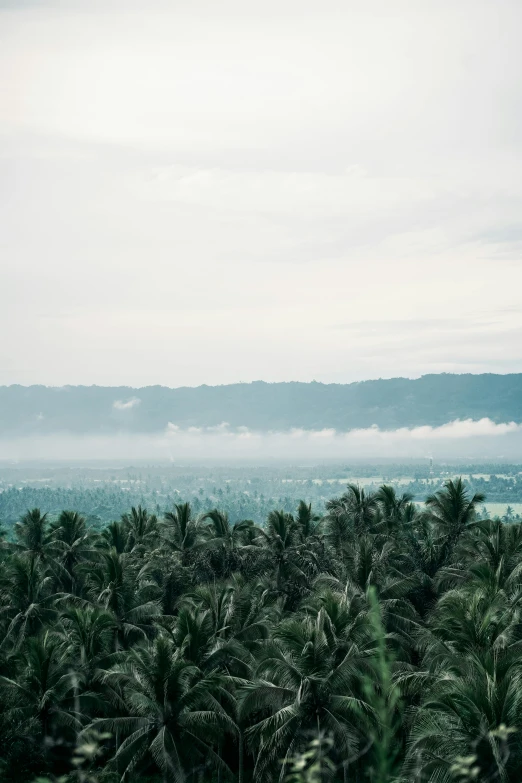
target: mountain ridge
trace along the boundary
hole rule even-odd
[[[161,432],[171,423],[180,427],[216,427],[226,421],[232,428],[243,427],[259,430],[321,429],[332,428],[341,431],[378,425],[382,430],[426,425],[439,426],[453,420],[489,418],[496,422],[522,422],[522,374],[442,374],[424,375],[417,379],[399,378],[359,381],[348,384],[327,384],[319,382],[272,382],[258,381],[217,386],[203,385],[196,387],[65,386],[59,387],[13,385],[0,387],[0,436],[35,435],[66,431],[78,433],[145,432]]]

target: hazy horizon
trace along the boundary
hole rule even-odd
[[[34,383],[1,383],[0,387],[19,386],[26,388],[33,386],[43,386],[47,388],[58,388],[92,387],[137,390],[148,388],[159,387],[172,390],[186,388],[197,388],[201,386],[219,387],[226,386],[262,384],[272,385],[279,384],[296,384],[344,385],[361,384],[367,382],[386,380],[418,380],[424,377],[433,375],[437,376],[446,375],[458,376],[467,375],[477,376],[484,375],[504,376],[513,375],[522,375],[522,368],[520,371],[492,372],[471,372],[467,371],[457,372],[424,373],[420,374],[367,377],[351,381],[320,381],[313,378],[305,381],[292,378],[281,380],[268,381],[260,377],[245,381],[235,381],[212,384],[204,382],[196,384],[171,385],[155,383],[144,384],[143,386],[134,386],[127,384],[116,383],[112,384],[90,384],[86,383],[78,384],[65,383],[61,384],[53,383],[40,384]]]

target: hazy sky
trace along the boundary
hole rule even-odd
[[[342,381],[433,372],[522,372],[522,2],[518,0],[261,0],[141,0],[0,0],[0,329],[0,383],[189,385],[262,379]]]

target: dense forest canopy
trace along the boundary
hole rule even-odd
[[[36,507],[24,514],[0,549],[0,772],[5,781],[32,781],[38,774],[74,780],[221,783],[288,780],[387,783],[393,781],[519,781],[522,764],[522,625],[521,620],[522,524],[478,519],[485,496],[471,493],[460,479],[449,479],[418,508],[410,496],[385,484],[373,492],[353,483],[327,502],[323,515],[303,501],[292,512],[272,510],[262,525],[245,518],[232,524],[224,506],[196,513],[189,503],[180,501],[159,515],[137,506],[99,531],[92,528],[78,512],[67,510],[51,520]]]
[[[303,383],[266,383],[262,381],[229,385],[174,388],[152,386],[143,388],[83,386],[52,387],[15,385],[0,387],[0,428],[4,435],[20,435],[68,431],[77,433],[144,432],[163,431],[170,421],[180,427],[212,427],[227,421],[233,427],[246,427],[262,430],[315,429],[332,428],[342,431],[376,425],[384,429],[427,425],[438,426],[457,419],[479,419],[487,417],[496,422],[522,422],[522,374],[497,375],[493,374],[471,375],[434,374],[415,379],[400,378],[343,384]]]
[[[389,484],[400,493],[407,492],[415,502],[422,503],[427,495],[441,488],[446,479],[462,475],[466,486],[472,494],[479,492],[487,495],[488,503],[478,511],[483,516],[502,516],[516,517],[522,513],[522,464],[468,464],[434,463],[426,459],[405,464],[392,462],[358,463],[330,463],[303,465],[279,463],[264,465],[236,464],[192,465],[148,464],[121,466],[98,462],[89,467],[72,463],[53,465],[43,462],[37,465],[0,463],[0,519],[10,529],[28,508],[40,507],[53,519],[65,508],[74,508],[86,517],[90,525],[104,524],[117,518],[132,506],[144,505],[151,512],[160,514],[182,500],[190,501],[193,511],[198,514],[214,506],[225,507],[232,523],[247,517],[262,525],[270,512],[279,508],[292,513],[300,499],[313,504],[318,513],[324,513],[326,503],[338,494],[348,481],[361,484],[370,492],[377,491],[381,483]]]

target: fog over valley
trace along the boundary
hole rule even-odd
[[[113,459],[163,461],[167,460],[180,464],[193,460],[232,461],[243,457],[254,462],[280,460],[305,461],[383,457],[394,458],[422,458],[430,454],[446,458],[510,460],[522,459],[522,425],[514,422],[497,423],[485,418],[480,420],[457,420],[437,427],[425,426],[382,431],[378,426],[344,432],[331,429],[314,430],[262,431],[244,427],[232,428],[225,422],[215,427],[193,427],[183,428],[169,424],[164,432],[151,434],[125,432],[101,435],[60,432],[28,436],[0,437],[0,460],[14,461],[27,460],[78,460],[83,461]]]

